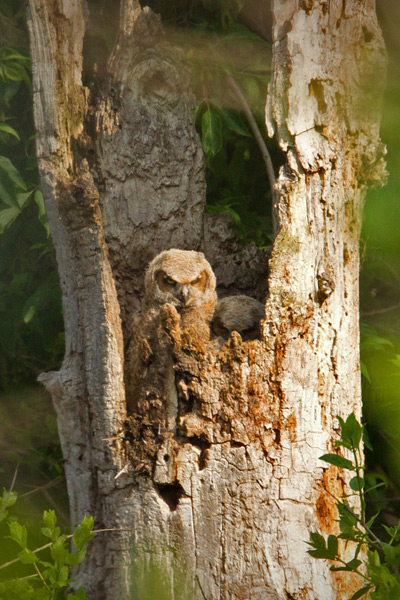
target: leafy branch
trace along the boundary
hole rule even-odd
[[[44,511],[43,516],[43,526],[40,531],[44,537],[50,540],[47,544],[34,550],[29,549],[27,527],[8,515],[8,510],[17,500],[17,493],[3,489],[3,493],[0,497],[0,521],[8,520],[9,538],[14,541],[20,549],[15,559],[0,566],[0,568],[6,568],[17,562],[31,566],[33,573],[23,577],[15,577],[0,582],[0,599],[15,600],[55,600],[64,596],[62,591],[71,583],[70,575],[72,567],[79,564],[84,560],[88,543],[94,536],[92,517],[85,517],[71,535],[62,534],[60,529],[57,525],[57,518],[54,510]],[[82,587],[80,587],[75,594],[68,593],[67,600],[88,600]],[[37,553],[45,549],[49,551],[50,557],[47,561],[40,558]],[[68,541],[71,537],[75,548],[70,552]]]
[[[339,468],[356,473],[349,481],[351,493],[335,500],[338,511],[340,535],[329,535],[326,540],[319,532],[311,532],[309,545],[313,548],[307,552],[316,559],[326,559],[336,562],[330,567],[330,571],[344,571],[356,573],[363,579],[365,584],[351,596],[350,600],[356,600],[366,595],[373,600],[398,600],[400,596],[400,523],[393,527],[383,526],[388,536],[388,541],[383,541],[370,529],[379,513],[375,514],[371,519],[366,520],[366,505],[365,496],[380,484],[367,489],[364,476],[365,468],[363,457],[362,444],[371,449],[364,425],[359,424],[353,412],[345,421],[338,416],[341,433],[340,439],[333,444],[335,448],[343,447],[351,453],[352,460],[334,453],[322,455],[320,459]],[[354,554],[352,560],[346,561],[341,557],[339,540],[344,540],[346,544],[354,544]],[[348,499],[355,496],[358,502],[351,506]]]

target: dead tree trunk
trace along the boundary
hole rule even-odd
[[[172,599],[345,599],[358,583],[329,572],[329,565],[309,559],[305,542],[311,529],[334,530],[335,507],[323,490],[341,495],[344,477],[333,468],[323,469],[318,457],[331,448],[336,416],[361,411],[358,353],[358,242],[362,203],[367,184],[380,182],[384,170],[378,129],[384,52],[373,1],[275,2],[273,73],[267,112],[271,136],[275,131],[288,160],[276,184],[276,212],[279,225],[270,266],[269,293],[262,339],[244,343],[236,332],[219,350],[185,353],[171,343],[169,353],[174,375],[169,384],[176,399],[176,420],[172,426],[153,418],[142,423],[126,409],[124,366],[124,347],[130,338],[130,324],[142,301],[144,266],[161,250],[174,247],[204,251],[215,271],[220,293],[245,293],[265,299],[266,271],[264,255],[253,247],[241,248],[228,221],[204,215],[205,190],[203,156],[195,130],[189,73],[179,53],[168,44],[158,17],[134,0],[121,0],[119,31],[103,77],[88,90],[81,82],[84,21],[90,18],[81,0],[31,0],[29,13],[38,158],[63,292],[67,350],[61,371],[41,376],[54,399],[64,455],[73,524],[89,513],[95,516],[97,526],[115,530],[96,537],[77,578],[92,599],[151,599],[154,583]],[[166,402],[164,390],[158,390],[153,401]]]

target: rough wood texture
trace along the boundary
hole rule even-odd
[[[190,74],[181,52],[168,43],[158,17],[147,8],[140,9],[137,2],[125,0],[121,5],[121,24],[113,52],[108,62],[108,76],[94,102],[93,116],[95,137],[96,179],[100,191],[104,226],[124,321],[129,321],[131,313],[139,308],[143,293],[143,274],[147,265],[161,250],[173,247],[204,251],[218,275],[221,273],[221,287],[225,292],[242,288],[265,299],[266,289],[266,259],[262,252],[253,245],[243,250],[228,215],[204,218],[205,198],[205,167],[201,144],[194,127],[194,100],[190,85]]]
[[[104,78],[88,90],[81,82],[82,48],[86,13],[80,0],[31,0],[29,19],[33,65],[35,115],[39,164],[63,291],[67,344],[62,370],[41,376],[56,403],[74,524],[86,513],[95,515],[96,526],[117,529],[97,536],[77,577],[92,600],[150,599],[164,587],[172,599],[345,600],[357,583],[329,572],[327,565],[307,557],[308,530],[332,531],[335,508],[324,489],[340,496],[344,477],[333,468],[325,469],[317,457],[331,449],[336,414],[361,413],[358,350],[358,240],[362,202],[367,184],[381,181],[384,171],[378,129],[384,51],[372,1],[276,1],[274,7],[274,65],[267,113],[271,133],[276,132],[288,159],[277,181],[276,214],[280,228],[273,250],[263,339],[244,343],[235,332],[224,346],[184,347],[179,338],[179,319],[164,318],[166,340],[152,369],[164,381],[152,398],[162,406],[173,398],[175,419],[164,418],[165,410],[147,416],[126,413],[123,339],[129,340],[131,319],[142,303],[144,267],[160,250],[176,246],[204,251],[215,271],[223,293],[249,293],[264,300],[266,285],[265,261],[254,247],[241,248],[225,218],[204,217],[204,164],[194,127],[189,75],[178,51],[167,44],[158,18],[133,0],[122,0],[120,27]]]

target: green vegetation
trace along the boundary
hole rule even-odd
[[[183,48],[192,72],[193,88],[196,99],[196,126],[201,138],[207,166],[207,212],[229,212],[244,243],[254,240],[261,248],[270,245],[272,241],[271,194],[260,144],[255,137],[246,114],[250,114],[277,170],[284,160],[276,142],[267,138],[265,122],[265,99],[270,76],[271,42],[263,36],[260,21],[269,19],[268,7],[257,8],[259,19],[256,24],[245,11],[244,2],[238,0],[178,2],[168,4],[159,0],[153,0],[149,4],[155,12],[160,13],[171,42]]]
[[[15,571],[15,566],[22,567],[17,573],[0,580],[0,600],[56,600],[64,597],[64,591],[71,582],[71,568],[84,560],[88,542],[94,537],[93,528],[93,519],[85,517],[70,536],[63,534],[57,524],[57,519],[54,510],[43,511],[43,525],[40,529],[45,544],[38,548],[32,550],[28,538],[28,530],[25,524],[21,524],[16,518],[9,514],[9,509],[17,502],[17,493],[3,489],[3,493],[0,497],[0,524],[6,523],[8,531],[8,538],[13,541],[16,557],[0,565],[0,570],[4,570],[9,573],[11,568]],[[81,586],[75,594],[69,593],[66,600],[88,600]],[[69,538],[72,538],[75,549],[71,553],[69,549]]]
[[[0,50],[0,390],[6,390],[18,384],[32,382],[42,370],[56,366],[62,357],[63,347],[62,318],[58,278],[39,180],[34,144],[34,134],[32,108],[32,93],[30,79],[30,63],[27,47],[14,47],[2,46]],[[24,9],[3,0],[0,4],[0,16],[6,21],[2,24],[21,33],[15,40],[22,43],[25,39],[23,25]]]
[[[326,540],[318,531],[310,533],[311,540],[309,554],[315,558],[332,560],[335,564],[330,567],[330,571],[345,571],[357,573],[360,577],[361,587],[349,600],[356,600],[369,594],[370,600],[397,600],[400,596],[400,523],[390,527],[383,525],[385,540],[381,539],[371,530],[379,515],[379,511],[367,520],[366,513],[367,504],[366,499],[367,495],[382,487],[384,483],[380,477],[366,477],[362,444],[372,450],[365,428],[360,424],[353,413],[345,421],[338,416],[341,432],[340,439],[333,444],[335,448],[341,447],[348,451],[350,459],[337,454],[328,454],[321,456],[321,460],[342,469],[352,472],[354,476],[349,480],[350,493],[336,500],[340,533],[336,535],[329,535]],[[342,556],[349,553],[350,549],[354,551],[352,557],[345,560]],[[375,480],[373,485],[369,486],[369,479]]]

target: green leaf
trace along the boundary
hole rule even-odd
[[[11,207],[19,207],[16,195],[22,192],[26,192],[26,186],[18,171],[14,166],[9,159],[3,156],[0,156],[0,199],[6,204]]]
[[[17,499],[18,495],[16,492],[10,492],[4,488],[2,494],[0,497],[0,521],[4,520],[7,517],[8,513],[6,509],[14,505]]]
[[[389,349],[393,349],[393,343],[387,338],[378,335],[376,331],[372,328],[361,324],[361,340],[360,347],[363,352],[370,350],[378,351],[380,352]]]
[[[311,540],[310,544],[317,549],[324,549],[326,548],[326,544],[325,539],[319,532],[310,532],[310,536]]]
[[[353,448],[358,448],[362,437],[363,431],[363,427],[357,420],[354,414],[355,413],[351,413],[342,427],[342,439],[347,441],[351,444]]]
[[[46,213],[44,200],[43,195],[40,189],[36,189],[34,196],[34,199],[37,205],[39,210],[38,213],[39,218],[44,216]]]
[[[61,567],[61,568],[58,575],[57,582],[58,587],[62,588],[67,586],[67,585],[69,581],[69,568],[65,565]]]
[[[366,428],[364,428],[363,435],[363,442],[365,447],[371,451],[373,451],[373,447],[370,441]]]
[[[65,542],[66,536],[59,536],[54,542],[51,546],[50,550],[52,558],[56,562],[58,566],[62,566],[66,563],[69,553],[65,546]]]
[[[60,530],[58,527],[54,529],[46,527],[42,528],[41,527],[41,532],[44,536],[49,538],[53,540],[54,541],[58,538],[60,534]]]
[[[334,535],[329,535],[327,539],[327,547],[330,552],[336,556],[337,556],[338,552],[338,541],[336,536]]]
[[[365,481],[363,477],[357,476],[356,476],[350,480],[349,483],[350,488],[355,491],[359,491],[363,489],[365,485]]]
[[[380,512],[378,512],[370,518],[367,522],[367,527],[371,528],[374,522],[378,516],[379,516]],[[387,526],[383,525],[384,528]]]
[[[38,207],[38,216],[41,223],[46,231],[47,237],[51,236],[50,235],[50,230],[47,217],[43,195],[40,189],[36,189],[34,196],[34,200]]]
[[[86,555],[87,550],[87,546],[85,545],[80,549],[73,553],[68,556],[68,563],[70,566],[74,566],[80,564],[84,559]]]
[[[251,65],[247,67],[247,71],[251,72],[251,73],[264,75],[269,77],[271,72],[270,64],[264,63],[263,64],[256,65],[258,64]]]
[[[357,600],[367,593],[369,591],[373,588],[372,587],[371,585],[367,585],[363,587],[353,594],[349,600]]]
[[[346,563],[346,565],[349,569],[353,571],[357,570],[358,566],[360,566],[362,563],[363,562],[356,558],[353,558],[352,560]]]
[[[368,559],[369,563],[373,566],[380,566],[381,564],[380,557],[378,552],[375,548],[375,550],[371,551],[368,552]]]
[[[260,101],[260,88],[255,78],[250,76],[242,76],[242,87],[244,88],[247,97],[251,105],[256,104]]]
[[[352,462],[349,460],[341,456],[334,454],[327,454],[320,457],[320,460],[322,460],[338,467],[350,470],[354,470],[355,468]]]
[[[30,305],[29,309],[25,311],[24,312],[22,316],[23,316],[23,320],[25,324],[28,324],[32,319],[36,312],[36,309],[34,305]],[[42,532],[43,534],[43,529]]]
[[[364,427],[360,425],[355,416],[352,412],[345,421],[339,416],[337,416],[341,429],[341,440],[334,445],[342,445],[351,450],[358,448],[363,434]]]
[[[227,209],[233,220],[236,226],[239,227],[242,225],[242,221],[240,216],[235,210],[230,207]]]
[[[386,562],[391,565],[398,567],[400,563],[400,546],[398,543],[394,543],[393,545],[385,543],[380,543],[383,550]]]
[[[230,111],[219,105],[215,105],[217,110],[219,114],[226,123],[229,129],[239,135],[247,137],[251,137],[251,134],[246,124],[240,116],[240,115],[232,111]]]
[[[10,535],[9,537],[15,541],[22,549],[25,549],[27,544],[27,530],[25,526],[17,522],[19,521],[12,521],[9,525]]]
[[[60,529],[61,528],[52,526],[53,527],[42,527],[40,531],[41,531],[43,535],[49,538],[54,541],[59,537],[60,533]]]
[[[23,180],[18,171],[7,157],[0,156],[0,177],[7,176],[10,181],[14,184],[15,188],[26,192],[26,186]]]
[[[28,191],[30,192],[22,192],[24,193],[18,192],[16,195],[17,204],[21,209],[25,207],[29,200],[32,195],[32,191]]]
[[[369,372],[366,364],[364,361],[360,360],[360,365],[361,373],[367,380],[371,385],[371,380]]]
[[[339,525],[341,533],[340,538],[345,539],[353,539],[359,534],[356,528],[357,522],[356,516],[346,508],[347,504],[342,503],[338,501],[337,507],[339,514]],[[348,509],[352,510],[349,506]]]
[[[202,117],[202,143],[203,149],[206,155],[213,156],[217,154],[222,148],[222,126],[220,118],[214,109],[210,106],[208,106]]]
[[[17,132],[13,128],[6,124],[0,122],[0,130],[13,136],[18,140],[20,140],[20,138]]]
[[[324,537],[320,533],[316,532],[310,532],[311,542],[306,542],[315,549],[306,551],[315,558],[318,558],[334,560],[336,558],[337,550],[337,541],[335,536],[328,536],[328,548]]]
[[[13,59],[24,60],[28,62],[30,62],[30,58],[27,56],[23,55],[19,53],[15,50],[13,50],[12,53],[6,55],[1,58],[4,60],[9,60]]]
[[[17,554],[18,557],[23,564],[33,564],[35,563],[39,560],[36,554],[25,547],[24,549]]]
[[[29,81],[25,68],[21,64],[14,62],[5,66],[3,63],[3,72],[6,78],[15,81]]]
[[[321,549],[319,550],[309,550],[307,551],[312,557],[320,559],[329,559],[333,560],[335,557],[329,550],[325,549],[326,550]]]
[[[45,511],[43,513],[43,522],[47,528],[48,527],[51,531],[54,531],[57,522],[57,518],[54,510]],[[57,538],[59,534],[60,533],[58,533]]]
[[[75,592],[77,593],[73,594],[69,593],[67,596],[67,600],[89,600],[86,595],[83,588],[81,587]]]
[[[87,517],[85,516],[82,522],[76,528],[73,534],[73,540],[77,548],[80,549],[86,544],[96,535],[92,533],[94,522],[93,517]]]
[[[0,235],[11,225],[21,212],[18,207],[12,207],[6,209],[0,210]]]

